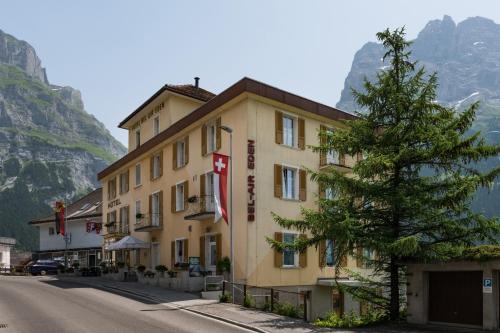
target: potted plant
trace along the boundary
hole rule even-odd
[[[167,270],[168,272],[168,268],[164,265],[157,265],[155,268],[156,272],[157,271],[162,277]]]
[[[177,272],[173,271],[174,270],[170,270],[166,273],[168,274],[170,278],[174,278],[177,277]]]
[[[142,274],[145,272],[146,268],[146,266],[144,265],[141,265],[137,266],[137,271]]]
[[[217,272],[221,273],[223,274],[225,279],[228,279],[228,275],[231,269],[231,263],[230,258],[226,256],[227,257],[224,257],[220,260],[217,261],[216,266]]]

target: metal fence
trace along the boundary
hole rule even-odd
[[[254,308],[265,311],[296,318],[301,318],[307,321],[307,315],[308,311],[307,307],[308,295],[306,292],[297,292],[280,289],[254,286],[244,284],[232,283],[228,281],[223,281],[222,286],[222,292],[223,298],[227,297],[227,301],[250,308]]]

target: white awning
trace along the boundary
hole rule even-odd
[[[106,249],[108,251],[118,250],[129,249],[134,249],[149,248],[150,244],[134,237],[130,236],[125,236],[127,237],[124,237],[120,240],[109,245]]]

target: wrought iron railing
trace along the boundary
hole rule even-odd
[[[195,196],[191,197],[185,202],[186,208],[186,215],[193,215],[207,213],[214,213],[215,209],[215,201],[213,195],[206,195],[202,196]]]
[[[162,221],[161,214],[157,213],[152,213],[154,214],[142,215],[141,217],[137,218],[136,222],[134,225],[134,230],[136,231],[141,229],[150,228],[162,228],[163,224]]]

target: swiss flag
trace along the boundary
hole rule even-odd
[[[215,218],[214,222],[217,223],[221,217],[228,223],[227,208],[227,186],[228,170],[229,166],[228,162],[230,157],[221,154],[213,153],[214,186],[215,208]]]

